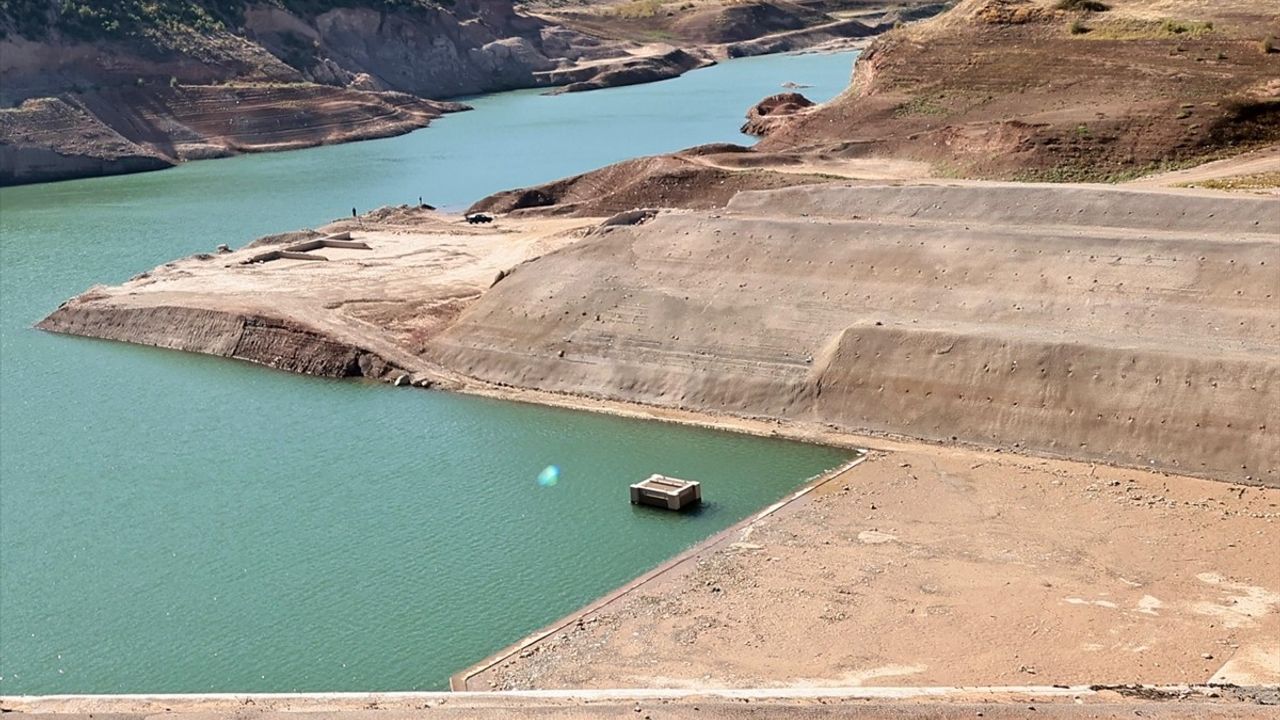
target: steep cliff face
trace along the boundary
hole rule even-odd
[[[828,423],[848,430],[893,433],[940,441],[960,441],[1280,486],[1280,330],[1275,313],[1280,248],[1273,231],[1277,202],[1040,186],[863,188],[821,186],[739,194],[723,213],[665,213],[643,225],[602,228],[592,239],[526,264],[483,296],[429,347],[429,357],[442,365],[489,382],[658,405],[777,419]]]

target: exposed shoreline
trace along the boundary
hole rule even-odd
[[[210,68],[195,76],[184,65],[140,63],[146,76],[97,78],[97,68],[78,59],[85,47],[74,42],[56,53],[72,76],[83,72],[93,77],[63,92],[50,92],[39,58],[52,50],[21,38],[0,38],[5,47],[5,74],[13,77],[13,89],[0,96],[7,107],[0,109],[0,186],[29,184],[166,169],[186,161],[301,148],[395,136],[423,128],[443,113],[469,109],[449,99],[518,89],[543,88],[554,94],[658,82],[731,58],[800,51],[847,51],[890,29],[891,23],[867,24],[872,18],[837,20],[821,13],[780,30],[739,20],[743,40],[692,37],[672,43],[595,37],[535,15],[520,15],[507,6],[493,32],[509,34],[470,50],[467,63],[481,62],[483,72],[467,65],[441,71],[389,65],[382,80],[337,67],[332,59],[301,75],[261,49],[257,76],[210,77]],[[356,10],[333,10],[315,21],[322,27],[353,25],[346,33],[368,32],[369,19]],[[265,9],[247,16],[269,33],[301,23]],[[470,2],[458,8],[458,20],[447,12],[413,21],[448,29],[472,12]],[[401,33],[423,33],[423,28],[403,20]],[[373,56],[354,63],[354,68],[381,66]],[[942,6],[923,5],[917,16],[937,12]],[[493,10],[481,1],[476,12],[485,17]],[[435,77],[437,72],[455,72],[459,77]],[[329,50],[340,55],[348,51],[337,45]],[[404,42],[398,35],[381,42]]]
[[[704,554],[708,550],[721,545],[761,520],[778,512],[824,485],[844,476],[868,458],[866,450],[858,449],[856,457],[809,479],[797,489],[723,530],[697,543],[619,587],[461,670],[451,675],[449,683],[451,691],[462,692],[473,690],[469,685],[472,678],[491,670],[520,652],[532,647],[584,617],[589,615]]]
[[[502,220],[496,229],[474,229],[457,218],[406,208],[324,227],[368,241],[371,250],[324,250],[333,261],[280,260],[255,266],[242,264],[262,246],[171,263],[115,288],[95,288],[57,309],[38,328],[237,358],[296,372],[430,386],[569,405],[617,402],[672,411],[761,420],[789,427],[821,426],[856,435],[884,435],[1153,469],[1248,484],[1277,485],[1270,461],[1274,326],[1259,306],[1280,246],[1257,226],[1275,201],[1196,193],[1089,187],[970,185],[818,186],[739,194],[724,213],[672,211],[640,224],[553,216]],[[664,272],[682,273],[663,237],[686,237],[683,253],[715,253],[720,236],[742,236],[742,283],[725,274],[696,301],[678,297],[683,280],[664,290],[653,287]],[[1126,281],[1170,284],[1140,323],[1095,310],[1047,329],[1040,285],[1055,277],[1068,290],[1082,276],[1093,306],[1126,308]],[[798,336],[780,347],[737,322],[741,308],[716,301],[754,281],[780,299],[795,295],[813,327],[794,324]],[[892,248],[958,232],[966,246],[937,245],[921,263],[965,270],[951,289],[958,299],[941,303],[932,282]],[[557,277],[597,276],[597,253],[654,258],[615,269],[595,301],[538,290]],[[861,259],[852,266],[876,292],[850,310],[829,295],[846,280],[848,252]],[[1170,257],[1166,265],[1095,260],[1122,238],[1138,256]],[[651,313],[696,302],[678,314],[694,324],[656,336]],[[1233,398],[1209,427],[1197,408],[1224,393]],[[830,245],[830,228],[879,239],[869,244]],[[1216,284],[1199,288],[1188,305],[1185,283],[1226,272]],[[791,262],[837,274],[797,281]],[[1073,224],[1033,226],[1042,206]],[[1013,305],[997,317],[966,319],[965,313]],[[962,277],[1004,274],[999,288]],[[847,368],[863,352],[891,358]],[[639,312],[623,309],[629,296],[647,297]],[[1125,379],[1133,373],[1154,378],[1146,388]],[[977,372],[958,395],[946,387]],[[1212,340],[1185,327],[1216,327]],[[441,254],[444,247],[467,247],[465,256]],[[1177,256],[1191,252],[1194,262],[1179,266]],[[426,287],[417,279],[424,271],[435,279]],[[989,300],[978,292],[1015,293]],[[827,295],[826,305],[803,300]],[[1162,379],[1185,375],[1174,387]],[[1006,367],[991,379],[996,360]]]

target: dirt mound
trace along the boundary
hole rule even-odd
[[[778,118],[792,115],[815,104],[800,93],[789,92],[769,96],[752,107],[747,114],[747,120],[741,128],[741,132],[759,136],[766,135],[774,125]]]
[[[673,31],[682,37],[696,37],[712,43],[727,43],[757,38],[765,34],[798,29],[828,21],[828,16],[794,3],[781,1],[765,1],[723,5],[712,4],[681,15],[672,26]]]
[[[769,151],[846,148],[849,154],[927,161],[951,174],[1027,180],[1116,180],[1206,160],[1280,140],[1280,54],[1262,52],[1264,37],[1280,34],[1280,14],[1263,2],[1169,4],[1155,0],[1116,1],[1107,12],[1060,11],[1046,0],[967,0],[941,16],[882,35],[858,60],[852,89],[833,101],[778,126],[761,145]]]
[[[606,228],[596,238],[531,262],[486,294],[430,347],[433,361],[488,382],[656,405],[784,420],[828,423],[848,431],[892,433],[1157,468],[1225,480],[1280,485],[1280,442],[1273,430],[1280,422],[1280,327],[1274,314],[1280,247],[1273,232],[1275,201],[1037,186],[844,188],[828,186],[740,194],[724,212],[663,214],[641,226]]]
[[[648,157],[625,161],[594,171],[531,188],[503,191],[478,201],[466,212],[559,214],[582,216],[605,216],[636,208],[651,207],[703,209],[723,206],[740,191],[776,188],[827,181],[823,177],[765,171],[733,171],[710,166],[716,154],[703,147],[690,154]],[[741,148],[732,145],[727,155],[735,156],[741,153]]]

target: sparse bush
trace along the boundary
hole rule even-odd
[[[617,17],[625,19],[637,19],[650,18],[657,15],[663,4],[662,0],[632,0],[632,1],[615,9],[614,13]]]
[[[1072,35],[1081,35],[1089,32],[1089,28],[1086,26],[1081,18],[1076,18],[1070,23],[1069,30]]]
[[[1268,36],[1261,41],[1261,47],[1263,54],[1270,54],[1278,52],[1276,37]]]
[[[1110,10],[1110,6],[1097,0],[1059,0],[1055,7],[1060,10],[1072,11],[1103,12]]]
[[[1162,30],[1169,35],[1186,35],[1197,36],[1209,32],[1213,30],[1213,22],[1199,22],[1168,19],[1163,21],[1162,26]]]

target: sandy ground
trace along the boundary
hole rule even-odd
[[[471,678],[469,689],[746,686],[813,687],[836,686],[1223,682],[1243,685],[1280,683],[1280,491],[1058,461],[884,441],[870,459],[777,514],[753,524],[689,560]]]
[[[222,313],[261,316],[297,323],[334,340],[363,347],[404,368],[432,373],[437,381],[449,380],[453,374],[425,362],[416,354],[422,344],[493,283],[498,273],[581,239],[583,229],[600,219],[538,219],[522,223],[517,231],[502,224],[469,225],[461,218],[418,209],[399,208],[376,211],[356,220],[343,220],[321,228],[324,233],[350,232],[352,240],[368,244],[369,250],[322,248],[309,253],[328,261],[282,259],[245,265],[248,259],[278,247],[255,244],[227,254],[201,254],[167,263],[114,288],[94,287],[84,297],[110,297],[115,309],[178,307],[212,309]],[[199,332],[166,328],[170,338]],[[171,348],[166,342],[134,340]]]
[[[1188,169],[1153,175],[1128,184],[1139,187],[1161,187],[1192,186],[1210,180],[1220,180],[1260,174],[1280,172],[1280,146],[1273,146],[1227,159],[1208,163]],[[1265,194],[1280,195],[1280,188],[1271,188],[1257,192]]]

